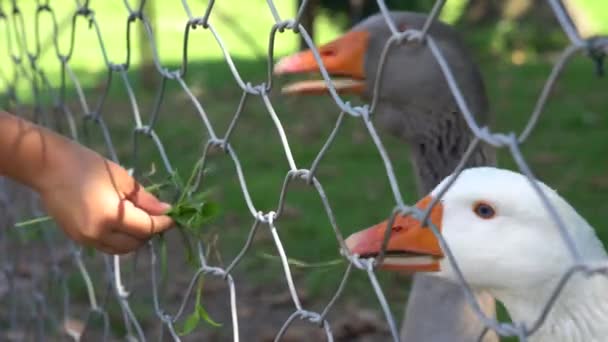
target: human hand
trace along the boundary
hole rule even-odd
[[[54,150],[55,156],[49,159],[49,166],[42,176],[37,187],[47,211],[70,238],[80,243],[92,246],[109,254],[123,254],[135,250],[143,244],[153,235],[172,227],[173,221],[165,214],[170,207],[148,192],[120,166],[104,158],[95,152],[75,143],[66,141],[62,147]]]

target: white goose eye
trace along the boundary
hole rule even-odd
[[[474,203],[473,208],[474,213],[479,217],[483,219],[491,219],[496,215],[496,211],[493,206],[487,203],[482,201],[479,201]]]

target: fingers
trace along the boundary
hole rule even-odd
[[[147,239],[152,235],[168,229],[172,226],[173,222],[170,217],[164,215],[171,207],[169,204],[162,202],[153,195],[145,190],[142,186],[123,169],[116,165],[117,183],[126,197],[120,200],[118,219],[116,223],[117,227],[115,229],[124,233],[128,234],[137,239]]]
[[[120,166],[116,165],[116,171],[113,176],[117,178],[117,185],[119,186],[120,192],[124,193],[125,197],[135,205],[151,215],[161,215],[167,212],[171,208],[170,204],[162,202],[153,195],[145,190],[143,186],[140,184],[123,169]]]
[[[151,215],[163,215],[172,207],[168,204],[160,201],[155,196],[148,192],[143,189],[140,184],[136,184],[134,189],[131,193],[127,194],[127,199],[131,201],[137,207],[145,211]]]
[[[137,239],[148,239],[151,235],[159,233],[168,229],[174,224],[171,218],[165,215],[152,216],[145,211],[135,206],[135,204],[127,200],[123,200],[121,203],[122,208],[120,216],[115,229],[132,236]]]
[[[142,246],[147,240],[142,240],[134,238],[126,234],[118,232],[112,232],[104,237],[104,239],[99,241],[98,242],[96,247],[106,253],[115,255],[116,254],[125,254],[136,250]]]

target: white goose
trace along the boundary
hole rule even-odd
[[[519,173],[490,167],[480,167],[464,170],[431,213],[430,220],[437,226],[453,254],[465,278],[474,290],[485,290],[503,303],[513,320],[526,323],[528,327],[535,322],[561,278],[574,262],[555,224],[527,179]],[[540,342],[601,342],[608,341],[608,279],[600,275],[587,278],[578,273],[569,280],[540,328],[529,337],[529,341]],[[430,229],[422,228],[420,222],[409,216],[398,216],[393,225],[387,248],[387,256],[380,268],[405,271],[427,272],[452,281],[458,281],[453,268],[441,249],[436,238]],[[607,254],[591,226],[563,199],[545,184],[537,183],[562,218],[584,260],[590,262],[607,262]],[[352,252],[365,257],[375,256],[379,253],[387,223],[386,221],[350,236],[346,242]],[[449,176],[416,205],[424,209],[446,184]]]

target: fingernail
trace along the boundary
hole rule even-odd
[[[172,208],[171,204],[164,202],[160,202],[160,206],[163,211],[167,211]]]

